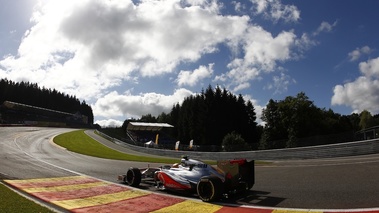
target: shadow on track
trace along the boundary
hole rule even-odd
[[[270,196],[271,192],[250,190],[250,191],[245,193],[233,195],[230,197],[221,199],[220,202],[228,204],[237,205],[243,205],[271,207],[276,207],[287,198],[276,197]],[[137,187],[137,188],[154,192],[158,192],[158,193],[171,195],[178,196],[185,198],[198,199],[197,195],[189,193],[184,192],[164,190],[164,191],[160,190],[149,184],[143,183]]]
[[[243,195],[235,196],[224,201],[228,203],[239,205],[252,205],[257,206],[274,207],[282,202],[287,198],[276,197],[270,196],[270,192],[260,191],[251,190]]]

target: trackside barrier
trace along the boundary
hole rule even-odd
[[[132,150],[144,153],[153,154],[162,156],[179,158],[184,155],[188,155],[193,158],[204,159],[222,160],[238,158],[242,158],[258,160],[269,160],[292,159],[309,159],[326,158],[341,157],[361,155],[374,154],[379,153],[379,139],[368,140],[336,144],[293,148],[251,151],[229,152],[207,152],[185,151],[179,151],[160,149],[149,148],[132,145],[111,137],[98,131],[97,133],[115,143],[128,148]]]

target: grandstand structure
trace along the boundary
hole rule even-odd
[[[163,144],[167,144],[175,142],[174,140],[164,134],[163,135],[162,129],[165,128],[171,128],[175,127],[171,125],[166,123],[158,123],[136,122],[129,122],[126,129],[126,132],[129,138],[133,141],[139,143],[145,143],[149,145],[155,145],[155,146]]]
[[[377,126],[375,126],[364,129],[360,131],[356,132],[356,138],[359,140],[366,140],[375,139],[379,138],[379,125]]]
[[[88,126],[88,116],[83,115],[79,112],[75,113],[71,113],[63,112],[45,108],[33,106],[25,104],[8,101],[4,101],[0,107],[0,123],[7,124],[18,124],[40,126],[50,126],[67,127]]]

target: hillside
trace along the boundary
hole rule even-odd
[[[94,119],[92,109],[85,101],[80,102],[76,97],[64,94],[54,89],[41,88],[36,84],[25,82],[15,82],[5,79],[0,79],[0,103],[2,106],[0,110],[1,114],[0,120],[4,123],[8,121],[12,117],[14,122],[16,118],[20,122],[24,119],[40,120],[45,121],[45,120],[62,121],[71,121],[82,117],[86,117],[86,124],[89,125],[93,124]],[[10,113],[16,113],[19,117],[11,116]]]

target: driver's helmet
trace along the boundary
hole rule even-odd
[[[189,162],[189,160],[187,156],[186,156],[182,158],[181,161],[181,165],[184,166],[188,166]]]
[[[180,164],[178,163],[176,163],[172,165],[172,168],[178,168]]]
[[[184,156],[181,160],[181,165],[185,167],[191,166],[195,166],[197,163],[197,161],[192,159],[189,159],[188,156]]]

